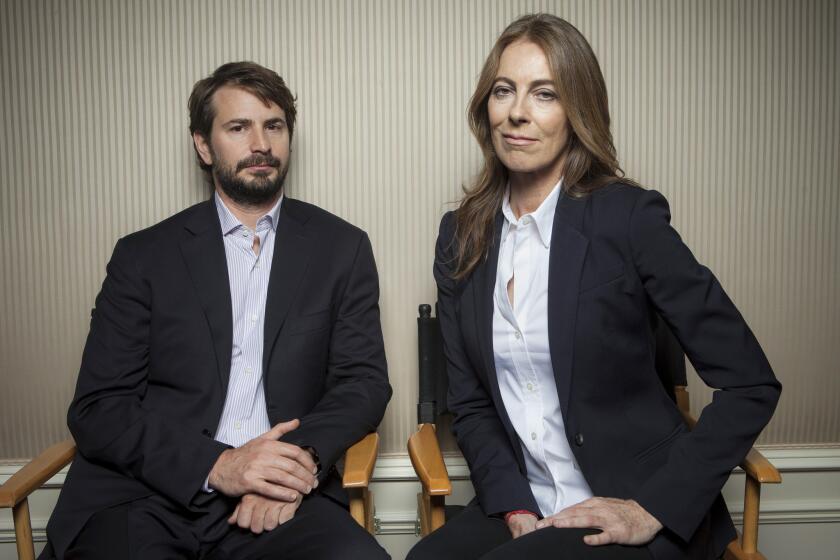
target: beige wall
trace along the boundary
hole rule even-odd
[[[568,18],[590,39],[607,77],[619,156],[628,174],[666,194],[672,204],[674,222],[698,257],[714,270],[756,332],[785,387],[780,408],[761,440],[767,444],[840,442],[840,380],[837,349],[840,344],[840,107],[838,3],[833,1],[587,2],[382,1],[172,2],[2,0],[0,6],[0,382],[0,458],[26,457],[65,435],[64,414],[72,393],[91,307],[114,242],[120,236],[153,223],[206,196],[187,135],[185,102],[193,83],[225,61],[249,58],[278,70],[298,95],[300,116],[289,183],[289,194],[316,203],[369,231],[381,274],[383,319],[394,396],[381,430],[384,451],[400,452],[415,422],[416,382],[415,316],[417,304],[435,299],[430,267],[438,218],[477,168],[479,156],[466,128],[464,110],[484,55],[505,24],[521,13],[543,9]],[[707,390],[694,386],[695,408],[708,398]]]

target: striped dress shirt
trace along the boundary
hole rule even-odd
[[[223,237],[230,285],[233,326],[232,355],[227,394],[224,407],[215,437],[220,442],[237,447],[267,431],[270,427],[265,400],[262,365],[264,332],[265,308],[274,248],[276,229],[283,195],[270,211],[258,220],[255,232],[244,226],[227,208],[217,193],[215,199]],[[254,237],[259,237],[259,251],[254,250]]]

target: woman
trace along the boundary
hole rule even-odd
[[[742,459],[771,416],[781,388],[754,336],[711,272],[697,262],[671,226],[666,199],[623,178],[612,143],[606,88],[597,60],[585,38],[568,22],[542,13],[518,19],[502,33],[486,61],[469,108],[470,125],[484,153],[485,167],[458,207],[442,219],[435,260],[439,315],[447,356],[453,429],[469,466],[477,498],[463,512],[418,544],[408,558],[717,558],[736,534],[719,492],[732,469]],[[671,327],[704,382],[719,390],[691,433],[654,372],[652,328],[658,314]]]

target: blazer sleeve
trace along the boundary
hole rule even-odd
[[[68,410],[68,425],[80,453],[89,460],[105,464],[117,471],[137,479],[161,494],[186,507],[200,490],[207,475],[218,457],[228,446],[171,422],[142,403],[147,385],[149,358],[151,307],[151,293],[143,277],[129,242],[122,238],[116,245],[91,317],[91,324],[83,355],[74,398]]]
[[[665,463],[634,495],[638,503],[681,538],[688,541],[708,511],[734,467],[742,460],[772,415],[780,394],[781,387],[755,337],[736,308],[712,273],[698,262],[670,224],[670,210],[664,197],[655,191],[644,191],[637,199],[630,219],[629,237],[633,262],[652,305],[671,328],[698,374],[707,385],[715,389],[712,402],[703,411],[695,428],[672,446]]]
[[[438,315],[441,328],[449,382],[448,407],[454,416],[452,428],[462,452],[469,465],[471,478],[479,501],[486,515],[496,515],[520,509],[540,513],[526,477],[521,471],[509,438],[492,400],[485,390],[465,350],[463,338],[457,317],[459,312],[456,294],[456,283],[451,276],[455,260],[452,242],[454,234],[454,213],[448,212],[442,220],[435,253],[434,274],[438,290]]]
[[[301,419],[300,427],[284,435],[280,440],[303,447],[312,447],[317,452],[321,467],[319,478],[323,479],[348,448],[369,433],[375,431],[383,416],[392,392],[389,382],[380,320],[378,276],[371,245],[367,235],[362,234],[359,240],[351,269],[339,303],[330,341],[325,392],[313,409]]]

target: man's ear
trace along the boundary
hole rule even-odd
[[[203,135],[197,131],[192,134],[195,148],[201,159],[206,165],[213,165],[212,154],[209,144]]]

